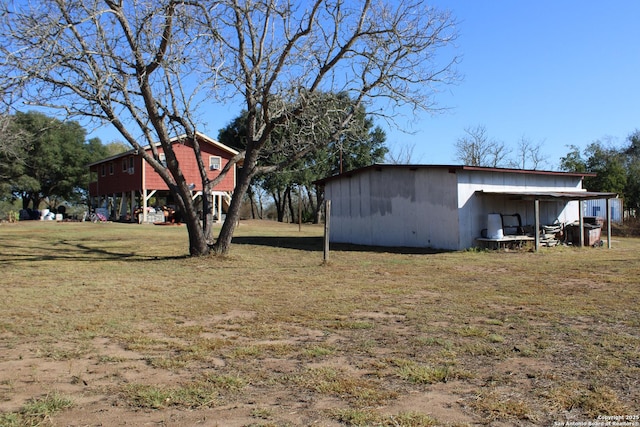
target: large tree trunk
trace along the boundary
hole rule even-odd
[[[199,219],[196,214],[196,217],[190,216],[186,218],[185,223],[187,227],[189,239],[189,250],[190,256],[204,256],[210,254],[210,249],[203,229],[200,223]]]
[[[213,242],[213,208],[214,204],[212,192],[209,186],[205,185],[202,194],[202,213],[201,218],[202,222],[202,226],[205,238],[208,243]],[[200,214],[197,215],[200,217]]]
[[[217,240],[213,246],[213,253],[220,255],[226,255],[229,251],[235,228],[240,218],[240,211],[244,197],[248,190],[252,179],[252,174],[257,163],[257,152],[254,150],[248,150],[244,160],[244,164],[240,172],[228,212],[219,234]]]
[[[182,183],[182,186],[178,186],[171,191],[176,199],[180,204],[179,208],[183,221],[187,227],[189,242],[189,252],[190,256],[204,256],[210,254],[210,247],[206,237],[205,229],[206,224],[201,223],[199,214],[195,206],[191,193],[186,184]],[[205,209],[208,203],[204,202]]]

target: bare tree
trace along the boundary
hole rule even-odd
[[[512,162],[513,167],[524,169],[528,169],[535,170],[544,164],[546,158],[542,153],[543,146],[543,142],[535,143],[530,139],[524,136],[522,136],[517,145],[516,152],[515,161]]]
[[[442,52],[456,36],[451,15],[426,6],[421,0],[408,0],[403,2],[318,0],[299,6],[296,1],[184,0],[36,0],[28,2],[2,3],[0,15],[1,90],[29,103],[61,109],[69,114],[111,123],[134,149],[149,145],[152,153],[140,152],[167,184],[183,215],[188,229],[190,254],[227,253],[251,178],[266,170],[259,164],[260,153],[271,141],[272,132],[306,111],[321,108],[319,92],[345,92],[358,104],[375,100],[427,110],[435,108],[434,89],[453,80],[457,57],[442,62]],[[202,128],[204,114],[211,109],[210,99],[224,102],[241,99],[247,112],[247,145],[214,181],[208,179],[195,132]],[[171,145],[171,138],[184,133],[192,142],[206,195],[237,161],[243,163],[227,216],[215,245],[209,237],[210,220],[201,225],[189,189]],[[283,163],[294,161],[328,140],[314,138],[314,127],[299,130],[306,136],[295,140],[304,142]],[[344,108],[341,123],[329,132],[337,137],[352,119],[354,108]],[[154,142],[159,142],[166,156],[166,167],[160,161]],[[390,109],[379,109],[381,116]]]
[[[392,164],[408,164],[413,163],[417,161],[414,157],[415,144],[406,144],[389,149],[385,157],[385,162]]]
[[[503,142],[500,142],[490,138],[487,133],[486,127],[479,125],[478,126],[465,128],[465,135],[457,140],[455,144],[456,152],[456,159],[466,165],[473,166],[477,166],[498,167],[504,162],[509,153],[509,151]]]

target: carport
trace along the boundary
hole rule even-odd
[[[579,209],[579,232],[580,246],[584,246],[584,215],[583,202],[587,200],[606,199],[606,225],[607,247],[611,249],[611,204],[610,200],[618,198],[617,193],[580,191],[563,191],[559,192],[543,191],[538,192],[534,191],[516,191],[496,192],[479,190],[478,193],[486,195],[499,196],[508,198],[509,200],[531,202],[534,204],[534,208],[535,222],[534,227],[535,249],[538,252],[540,245],[540,202],[578,201]]]

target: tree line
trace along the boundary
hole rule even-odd
[[[561,158],[560,169],[569,172],[586,172],[595,173],[595,176],[586,176],[584,182],[584,187],[591,191],[614,192],[624,199],[625,210],[632,216],[637,217],[640,210],[640,130],[634,130],[627,138],[621,147],[616,147],[610,142],[598,140],[591,143],[581,150],[576,146],[572,145],[567,155]]]
[[[13,115],[0,115],[0,202],[4,202],[6,210],[12,209],[12,201],[20,201],[22,210],[37,210],[45,207],[55,211],[63,202],[68,205],[87,204],[87,190],[89,179],[87,164],[109,156],[125,149],[124,145],[116,143],[104,144],[97,138],[86,139],[88,132],[76,121],[62,121],[38,112],[19,112]]]
[[[583,187],[590,191],[603,192],[614,192],[624,199],[624,206],[630,216],[636,216],[640,209],[640,129],[629,135],[621,147],[616,147],[610,142],[598,140],[590,143],[582,150],[574,145],[568,146],[569,152],[560,159],[559,170],[567,172],[594,173],[596,176],[585,176]],[[490,137],[485,126],[478,125],[465,128],[464,135],[455,141],[455,159],[466,165],[490,167],[506,167],[537,170],[546,163],[542,143],[536,143],[523,136],[513,151],[505,143]]]

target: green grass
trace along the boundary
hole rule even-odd
[[[15,427],[38,426],[42,425],[57,413],[73,406],[73,400],[70,398],[57,392],[54,392],[41,397],[31,399],[24,404],[20,410],[16,412],[0,413],[0,426],[7,427]]]
[[[63,412],[81,410],[75,406],[47,404],[49,410],[30,410],[24,401],[42,404],[41,390],[56,390],[56,382],[36,373],[34,360],[56,366],[63,381],[77,388],[63,399],[97,396],[125,419],[138,411],[209,410],[253,405],[245,415],[272,425],[296,425],[300,419],[348,425],[456,425],[441,412],[438,419],[424,408],[410,413],[402,402],[421,393],[448,393],[450,408],[471,423],[488,425],[492,423],[549,425],[564,419],[588,421],[603,415],[632,414],[638,411],[640,366],[640,286],[640,238],[616,238],[612,248],[543,248],[539,253],[478,251],[431,253],[334,245],[328,265],[322,264],[321,227],[244,221],[238,228],[231,253],[225,257],[188,258],[186,228],[110,224],[36,223],[0,224],[0,291],[4,305],[0,318],[0,361],[20,364],[30,374],[21,376],[4,369],[0,373],[0,425],[21,426],[54,421]],[[75,366],[96,366],[109,372],[110,381],[101,383],[96,371]],[[20,401],[15,390],[26,390],[34,381],[39,389]],[[88,403],[85,416],[99,412]],[[105,421],[88,419],[87,424]]]

